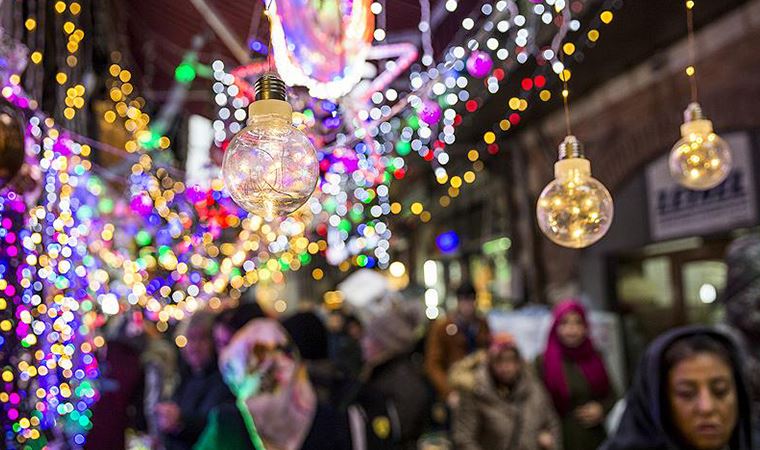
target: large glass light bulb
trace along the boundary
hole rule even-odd
[[[319,177],[319,167],[315,149],[305,134],[291,124],[292,107],[285,101],[286,92],[284,83],[274,75],[266,74],[255,83],[256,98],[249,108],[249,124],[233,138],[228,146],[223,158],[222,173],[225,184],[233,200],[245,210],[269,220],[292,213],[305,203],[313,192]]]
[[[681,126],[681,138],[672,148],[669,159],[669,166],[671,174],[677,182],[688,189],[697,190],[707,190],[719,185],[725,180],[731,171],[732,163],[731,151],[727,143],[713,132],[712,122],[705,118],[698,103],[691,103],[687,108],[684,114],[684,122]]]
[[[559,159],[555,164],[555,179],[544,188],[537,203],[537,218],[540,229],[550,240],[559,245],[571,248],[584,248],[596,242],[606,234],[613,219],[614,207],[612,197],[604,185],[591,176],[591,168],[590,161],[584,157],[580,143],[574,136],[567,136],[560,146]]]

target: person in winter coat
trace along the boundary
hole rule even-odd
[[[232,401],[232,394],[225,384],[218,369],[212,334],[214,315],[205,311],[199,311],[181,325],[177,335],[185,336],[186,344],[181,350],[180,383],[171,401],[157,404],[155,408],[158,426],[163,435],[166,450],[188,450],[192,448],[205,426],[209,412],[218,405]]]
[[[235,403],[227,403],[217,408],[211,413],[208,425],[193,450],[233,449],[238,450],[298,450],[302,448],[311,448],[304,443],[314,420],[317,407],[317,399],[303,364],[287,333],[276,320],[260,318],[251,321],[235,334],[221,355],[219,363],[226,382],[237,397]]]
[[[385,311],[367,319],[361,343],[366,363],[361,373],[357,392],[349,408],[353,450],[409,450],[417,448],[416,443],[426,424],[430,403],[427,386],[420,366],[411,358],[411,352],[418,339],[417,329],[422,322],[423,316],[417,302],[399,300],[393,302]]]
[[[674,329],[655,339],[646,351],[632,385],[626,397],[627,405],[616,433],[599,450],[752,450],[751,405],[747,394],[740,354],[735,343],[726,335],[710,328],[693,326]]]
[[[726,285],[721,301],[725,306],[727,324],[737,339],[741,349],[744,353],[745,375],[753,410],[753,425],[754,447],[760,449],[760,234],[751,234],[740,238],[731,243],[728,249],[726,257],[726,263],[728,267]]]
[[[489,328],[486,320],[478,314],[476,303],[476,291],[470,283],[464,283],[457,290],[457,306],[455,311],[433,323],[428,335],[425,352],[425,370],[428,377],[435,388],[440,399],[450,404],[455,403],[454,397],[448,397],[452,390],[448,383],[448,371],[453,364],[479,349],[487,348],[490,338]]]
[[[578,301],[567,300],[557,304],[553,311],[554,320],[549,335],[545,352],[536,361],[537,371],[551,397],[556,410],[562,422],[562,440],[565,449],[595,449],[607,438],[604,424],[605,418],[616,402],[616,396],[611,384],[602,358],[591,342],[589,325],[584,308]]]
[[[462,450],[561,450],[561,426],[550,400],[541,383],[523,361],[512,337],[508,335],[495,335],[489,351],[480,351],[455,364],[451,369],[449,378],[450,384],[459,394],[459,405],[453,409],[452,436],[456,448]]]

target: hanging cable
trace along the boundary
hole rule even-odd
[[[569,105],[569,101],[568,98],[569,94],[568,85],[568,80],[570,76],[570,71],[565,67],[564,58],[564,50],[561,46],[558,51],[560,56],[560,61],[562,65],[562,69],[560,73],[560,79],[562,80],[563,84],[562,96],[563,100],[564,115],[567,135],[572,135],[571,128]]]
[[[698,92],[695,67],[696,54],[695,45],[695,41],[693,21],[693,14],[694,0],[687,0],[685,4],[686,6],[687,27],[688,33],[688,49],[689,65],[686,69],[686,73],[689,78],[691,94],[691,102],[697,102],[698,98]]]

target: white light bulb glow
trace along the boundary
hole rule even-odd
[[[319,176],[317,156],[313,146],[306,135],[291,124],[292,109],[288,103],[282,100],[269,99],[255,101],[249,108],[249,124],[232,139],[224,155],[222,170],[223,179],[232,199],[244,209],[267,220],[271,220],[292,213],[307,201],[315,189]]]
[[[592,245],[606,234],[613,220],[614,208],[612,197],[604,185],[592,177],[590,162],[582,157],[560,159],[555,165],[555,179],[546,186],[541,194],[537,203],[537,218],[540,229],[550,240],[559,245],[570,248],[582,248]]]
[[[672,148],[669,159],[669,168],[672,176],[681,185],[692,190],[708,190],[721,184],[729,175],[732,165],[732,156],[728,144],[713,131],[712,121],[702,118],[685,121],[681,128],[682,137]],[[695,104],[691,104],[687,110],[687,115],[692,108],[700,108]]]

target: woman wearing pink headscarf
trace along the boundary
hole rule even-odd
[[[607,438],[603,424],[608,413],[614,405],[616,398],[601,356],[592,344],[585,310],[581,304],[574,300],[567,300],[557,304],[553,311],[553,322],[549,335],[545,353],[537,359],[537,373],[541,376],[562,421],[563,446],[567,449],[595,449]]]

